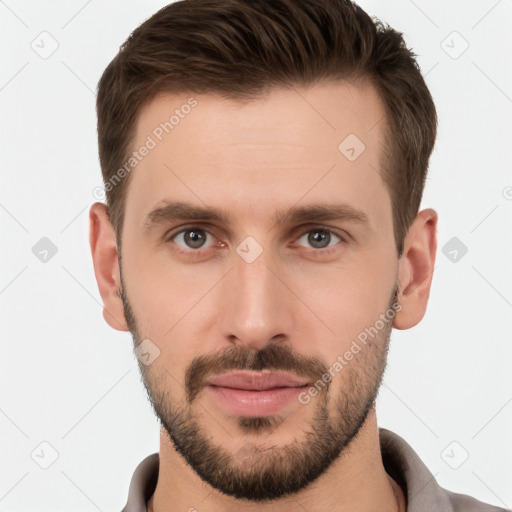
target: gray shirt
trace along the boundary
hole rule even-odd
[[[383,462],[386,472],[400,485],[406,498],[408,512],[503,512],[509,509],[499,508],[479,501],[469,496],[448,491],[438,485],[430,471],[406,441],[396,434],[384,428],[379,428],[380,442]],[[155,453],[145,458],[136,468],[130,484],[127,504],[122,512],[147,512],[147,502],[154,492],[158,478],[159,462],[159,454]]]

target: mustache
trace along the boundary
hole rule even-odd
[[[202,355],[194,357],[185,374],[185,385],[187,400],[190,404],[194,400],[205,385],[206,378],[210,376],[225,373],[231,370],[246,370],[259,371],[266,370],[291,372],[300,377],[307,377],[314,381],[316,381],[328,372],[328,366],[315,356],[305,356],[297,353],[288,346],[281,344],[271,344],[260,350],[248,349],[241,346],[228,347],[215,354]],[[327,382],[325,392],[329,389],[330,382]]]

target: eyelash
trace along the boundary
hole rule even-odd
[[[315,231],[328,233],[340,239],[340,242],[322,249],[316,249],[312,248],[308,249],[301,247],[309,253],[315,255],[328,255],[338,249],[338,245],[348,243],[349,234],[347,233],[345,237],[329,228],[324,226],[314,226],[304,231],[301,231],[297,239],[298,240],[307,234]],[[188,231],[201,231],[215,238],[213,234],[203,227],[199,225],[191,225],[183,227],[178,231],[164,237],[166,243],[173,242],[173,239],[179,235]],[[185,249],[175,243],[177,251],[188,256],[197,257],[202,256],[204,251],[213,248],[211,247],[204,249],[201,248],[197,249]]]

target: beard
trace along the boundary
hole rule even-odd
[[[154,370],[138,361],[143,382],[155,413],[179,454],[202,480],[225,495],[253,502],[266,502],[299,492],[319,477],[342,455],[361,429],[375,404],[386,366],[392,324],[389,320],[341,371],[341,375],[325,383],[321,376],[329,373],[329,366],[317,358],[298,354],[286,344],[269,344],[260,350],[248,349],[242,346],[231,346],[216,353],[196,356],[186,369],[184,387],[187,397],[181,404],[170,396],[170,373],[160,366]],[[322,382],[323,388],[309,404],[315,411],[309,423],[297,422],[295,440],[287,445],[260,445],[257,441],[246,443],[237,453],[231,453],[224,446],[215,443],[212,437],[201,425],[191,409],[204,386],[205,377],[233,370],[286,370],[300,376],[310,376],[313,382]],[[263,417],[236,417],[235,422],[244,434],[265,434],[265,439],[288,419],[279,415]],[[126,320],[136,347],[144,338],[138,330],[136,317],[126,294],[121,272],[122,289],[120,296],[123,302]],[[388,309],[395,307],[398,291],[396,286]],[[334,401],[334,414],[330,413],[329,402]],[[341,380],[344,386],[333,387],[337,380]]]

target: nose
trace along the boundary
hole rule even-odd
[[[237,254],[234,255],[234,268],[224,282],[219,310],[221,328],[223,336],[235,345],[242,345],[247,348],[260,350],[279,339],[289,339],[291,336],[293,309],[297,307],[293,302],[293,295],[286,286],[287,277],[272,258],[268,251],[263,251],[254,261],[249,262]]]

